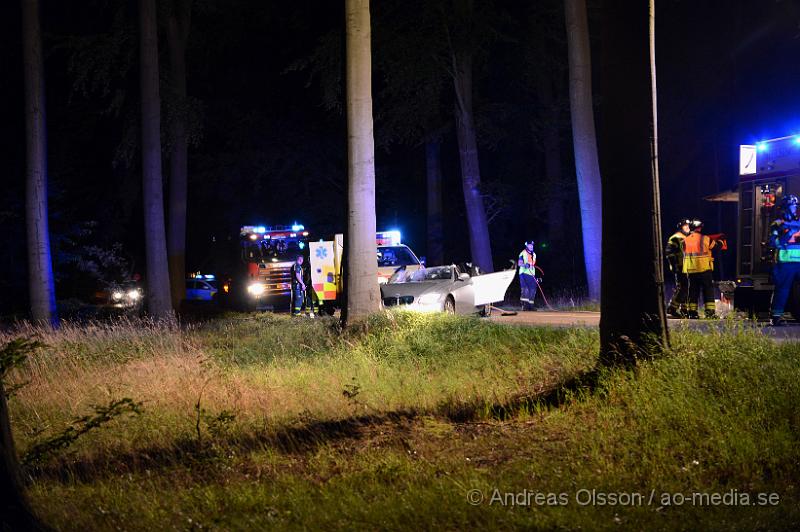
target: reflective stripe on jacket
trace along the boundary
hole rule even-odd
[[[668,240],[665,252],[666,257],[672,271],[682,271],[683,255],[682,245],[686,235],[680,231],[676,231]]]
[[[683,261],[683,273],[698,273],[713,270],[713,259],[711,251],[715,244],[709,237],[697,232],[693,232],[683,240],[683,250],[684,254]]]
[[[535,272],[536,254],[528,252],[527,249],[521,252],[518,258],[518,262],[522,260],[523,265],[519,267],[519,275],[525,274],[526,275],[535,276]]]

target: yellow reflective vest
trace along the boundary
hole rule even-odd
[[[683,250],[683,273],[689,274],[694,273],[700,273],[713,270],[713,259],[711,251],[717,243],[706,236],[698,232],[693,232],[684,239],[682,244]]]

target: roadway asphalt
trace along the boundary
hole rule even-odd
[[[516,311],[516,315],[504,315],[497,310],[493,310],[490,319],[494,322],[520,326],[547,326],[566,327],[570,326],[599,327],[600,312],[578,311],[548,311],[524,312]],[[800,323],[794,323],[781,327],[771,327],[764,322],[756,323],[746,320],[740,320],[744,327],[750,327],[778,340],[800,340]],[[729,320],[686,320],[669,318],[669,329],[678,329],[685,328],[697,330],[711,330],[729,325]]]

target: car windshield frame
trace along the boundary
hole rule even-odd
[[[437,281],[447,281],[453,279],[453,266],[436,266],[438,267],[425,268],[421,268],[413,272],[408,272],[404,280],[399,280],[399,278],[394,276],[390,279],[389,284],[415,283]]]

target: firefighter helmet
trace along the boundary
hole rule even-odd
[[[701,228],[705,225],[704,224],[701,220],[697,219],[691,221],[691,225],[690,226],[693,231]]]
[[[800,201],[796,195],[792,194],[788,194],[782,197],[782,206],[785,210],[791,205],[799,205]]]
[[[529,245],[534,246],[535,244],[533,240],[528,240],[530,241],[525,241],[524,245],[527,247]]]
[[[677,224],[677,228],[680,229],[685,225],[689,225],[691,228],[692,223],[691,219],[685,218],[687,219],[681,219]]]

